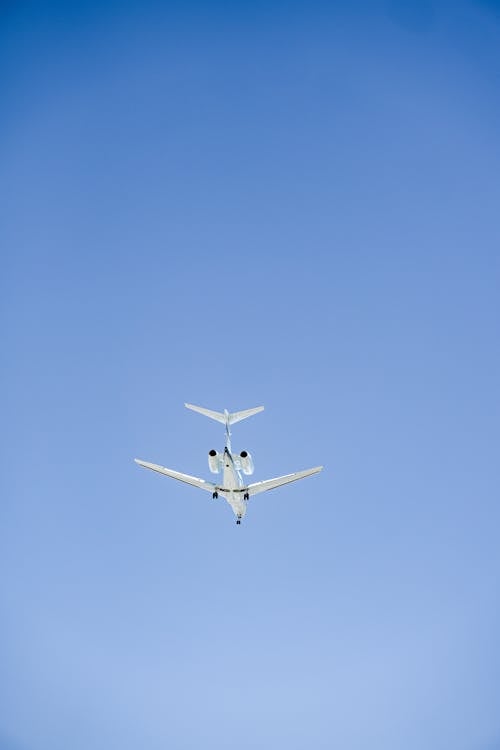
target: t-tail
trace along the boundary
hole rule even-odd
[[[264,410],[263,406],[256,407],[251,409],[230,413],[226,410],[223,412],[219,412],[207,409],[203,407],[197,406],[190,404],[184,403],[187,408],[206,416],[225,425],[226,435],[226,447],[230,448],[230,434],[231,436],[230,426]]]

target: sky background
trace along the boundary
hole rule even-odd
[[[2,355],[2,467],[0,515],[0,750],[271,749],[496,750],[500,747],[499,346],[500,3],[467,0],[403,2],[215,2],[155,3],[147,2],[3,2],[0,13],[0,156]],[[253,452],[256,481],[323,463],[323,474],[254,499],[240,528],[225,502],[136,467],[134,456],[210,479],[206,453],[223,442],[221,426],[183,408],[185,401],[216,409],[240,410],[263,404],[267,411],[234,427],[233,447]]]

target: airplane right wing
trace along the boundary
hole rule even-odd
[[[246,490],[250,496],[273,489],[286,484],[305,478],[321,471],[324,467],[321,466],[310,469],[293,473],[272,479],[254,483],[247,486]]]
[[[212,493],[216,490],[216,485],[199,478],[169,469],[162,466],[147,462],[137,459],[133,459],[136,463],[143,467],[157,472],[170,477]]]

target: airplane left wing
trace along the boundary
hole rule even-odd
[[[216,485],[199,478],[172,470],[162,466],[147,462],[137,459],[133,459],[136,463],[143,467],[157,472],[193,486],[213,493],[215,491]]]
[[[272,479],[259,482],[248,485],[246,489],[250,496],[293,482],[312,475],[321,471],[324,467],[320,466],[310,469],[293,473]]]

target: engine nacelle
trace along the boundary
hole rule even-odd
[[[211,449],[208,454],[208,462],[209,468],[212,473],[219,473],[221,465],[221,456],[215,449]]]
[[[252,457],[250,453],[244,450],[239,454],[239,463],[241,469],[245,475],[249,475],[253,474],[254,470],[254,466]]]

